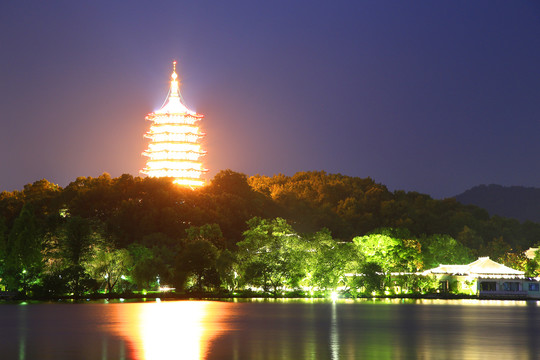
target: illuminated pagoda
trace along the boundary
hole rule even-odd
[[[199,142],[204,135],[199,129],[197,124],[204,116],[188,109],[184,103],[179,90],[179,83],[176,71],[176,61],[174,61],[168,97],[161,109],[147,115],[146,119],[153,122],[145,137],[151,139],[148,148],[143,155],[148,157],[146,167],[140,172],[151,177],[169,177],[174,178],[174,183],[191,187],[198,187],[206,184],[200,177],[205,171],[199,158],[207,152],[203,151]]]

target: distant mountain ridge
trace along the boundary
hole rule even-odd
[[[508,187],[492,184],[490,185],[480,185],[472,188],[456,196],[455,199],[459,202],[466,205],[474,205],[485,209],[492,215],[497,215],[524,221],[528,220],[540,223],[540,188],[513,186]]]

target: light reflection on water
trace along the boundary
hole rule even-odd
[[[208,348],[214,338],[222,333],[226,329],[223,321],[229,314],[231,303],[226,303],[203,301],[181,301],[179,302],[161,302],[147,303],[113,304],[116,310],[112,313],[113,325],[111,329],[121,337],[128,340],[133,351],[133,357],[137,359],[155,360],[168,359],[178,359],[195,360],[207,358]]]
[[[540,356],[540,303],[533,301],[423,300],[411,301],[404,300],[366,301],[341,300],[336,303],[313,300],[190,301],[151,302],[141,303],[113,303],[0,305],[0,359],[144,359],[148,360],[163,359],[367,359],[534,359]]]

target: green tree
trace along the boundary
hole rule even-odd
[[[209,190],[219,193],[228,193],[240,195],[244,196],[249,195],[253,192],[252,188],[249,186],[246,175],[241,173],[235,172],[229,169],[225,170],[222,170],[215,175],[211,182]]]
[[[499,262],[513,269],[523,271],[527,271],[527,267],[528,259],[523,251],[517,251],[513,252],[508,252],[499,258]]]
[[[269,198],[257,192],[253,191],[249,185],[245,174],[237,173],[230,170],[219,171],[212,181],[209,186],[201,189],[197,203],[207,216],[204,222],[218,224],[224,236],[226,248],[230,250],[235,249],[236,242],[240,241],[242,237],[242,233],[246,230],[246,222],[251,218],[255,216],[264,216],[273,206]]]
[[[105,283],[105,291],[108,293],[112,293],[114,288],[120,280],[128,274],[132,265],[132,259],[128,250],[126,249],[114,249],[110,247],[101,247],[95,246],[91,257],[83,263],[85,270],[90,276],[98,281]]]
[[[200,226],[192,226],[186,229],[187,239],[188,241],[201,240],[206,240],[210,242],[218,248],[224,248],[225,244],[224,238],[220,228],[218,224],[207,224]]]
[[[378,232],[360,237],[355,237],[353,241],[360,256],[364,258],[367,262],[373,262],[381,266],[382,270],[386,273],[393,272],[413,272],[422,268],[421,249],[419,242],[414,239],[401,238],[400,234],[393,234],[394,230],[390,229],[386,229]]]
[[[402,274],[404,275],[397,276],[392,279],[394,284],[394,290],[397,290],[400,294],[407,293],[432,293],[436,291],[439,287],[439,283],[438,279],[434,276],[426,276],[418,274]]]
[[[78,216],[68,217],[66,222],[60,230],[60,234],[58,238],[59,254],[64,264],[65,269],[64,273],[67,278],[65,280],[76,297],[81,294],[80,283],[81,278],[85,277],[85,272],[83,266],[83,262],[87,259],[91,252],[92,246],[100,242],[101,238],[93,229],[90,221]]]
[[[528,260],[525,265],[525,271],[527,276],[532,277],[536,277],[540,276],[540,251],[536,250],[534,258]]]
[[[238,275],[239,270],[236,255],[232,252],[226,249],[221,250],[216,260],[216,269],[219,275],[222,284],[226,286],[229,291],[233,291],[237,288],[239,284]]]
[[[198,291],[203,291],[204,288],[210,286],[214,287],[218,285],[218,276],[216,268],[216,261],[218,257],[218,250],[212,243],[204,239],[196,239],[187,242],[179,257],[179,269],[184,272],[194,277],[195,286]]]
[[[467,264],[473,261],[474,257],[472,251],[448,235],[441,235],[437,234],[429,237],[425,240],[426,245],[423,255],[426,268],[433,268],[438,266],[441,264]]]
[[[271,220],[253,218],[247,222],[249,229],[244,232],[244,240],[238,243],[240,263],[242,264],[244,282],[257,286],[261,286],[267,292],[270,288],[276,297],[278,290],[286,286],[294,288],[304,276],[302,263],[303,253],[299,237],[292,228],[284,219],[278,218]]]
[[[139,289],[148,289],[157,283],[157,278],[159,277],[160,269],[162,266],[161,262],[155,257],[156,253],[149,248],[140,244],[131,244],[128,248],[133,262],[130,275],[133,281]]]
[[[488,256],[496,262],[500,262],[504,260],[504,255],[512,251],[511,246],[506,242],[504,240],[502,236],[495,238],[491,241],[485,245],[480,248],[480,255],[484,256]]]
[[[22,292],[25,296],[31,286],[38,285],[43,266],[42,247],[43,233],[36,217],[35,217],[33,208],[29,203],[24,205],[9,234],[7,248],[7,256],[5,270],[8,289]]]
[[[134,263],[137,268],[138,259],[142,260],[143,264],[137,271],[147,268],[148,272],[145,276],[149,279],[155,275],[156,279],[159,277],[160,281],[165,284],[175,284],[177,288],[181,288],[185,279],[183,275],[175,271],[177,264],[177,259],[184,246],[184,242],[179,240],[173,239],[162,233],[153,233],[143,237],[140,245],[150,250],[151,254],[144,250],[141,257],[135,256]],[[151,286],[151,282],[144,286]]]
[[[478,250],[482,247],[484,242],[482,237],[474,230],[467,226],[464,226],[462,231],[457,235],[456,240],[460,243],[469,248],[473,250],[473,255],[478,255]]]
[[[354,250],[351,243],[339,243],[334,240],[328,230],[322,230],[310,236],[308,241],[305,242],[305,268],[306,277],[305,284],[310,287],[328,291],[334,291],[340,286],[345,284],[345,274],[348,272],[355,272],[358,266],[361,261]]]
[[[379,294],[384,290],[385,275],[381,266],[374,262],[365,262],[360,266],[359,270],[360,274],[359,274],[353,278],[356,286],[363,287],[365,293],[368,294],[376,293]]]

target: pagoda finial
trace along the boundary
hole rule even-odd
[[[171,96],[178,97],[179,95],[179,83],[177,79],[178,76],[176,72],[176,60],[174,60],[173,63],[173,71],[171,75],[172,80],[171,83]]]
[[[171,75],[172,79],[175,80],[176,80],[177,77],[176,68],[177,61],[175,59],[173,62],[173,73]]]

